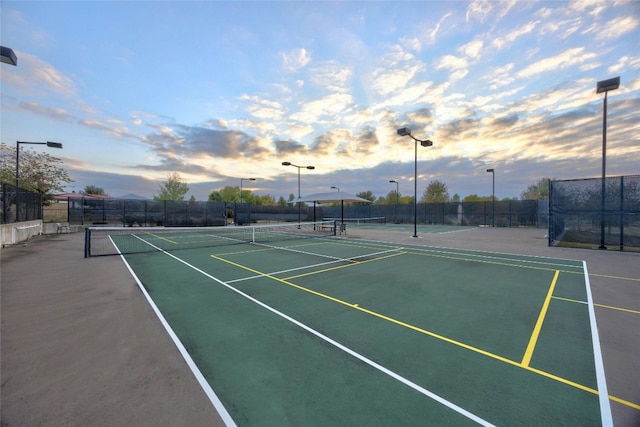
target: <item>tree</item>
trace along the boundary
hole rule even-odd
[[[275,206],[276,202],[275,198],[271,195],[267,195],[259,196],[254,195],[255,198],[256,196],[256,203],[254,203],[258,205],[269,206]]]
[[[400,200],[401,196],[396,190],[392,190],[385,196],[381,196],[377,198],[374,204],[379,205],[395,205],[396,203],[400,203]]]
[[[222,202],[224,201],[220,192],[215,190],[211,192],[208,197],[208,201],[217,202]]]
[[[19,186],[24,189],[42,194],[44,203],[47,205],[52,198],[52,191],[63,191],[64,184],[72,182],[67,172],[59,166],[62,162],[62,160],[45,152],[37,152],[23,147],[20,149],[19,164]],[[16,148],[0,143],[0,182],[15,183],[16,167]]]
[[[287,206],[288,203],[286,199],[282,196],[280,196],[277,202],[277,206]]]
[[[210,193],[208,197],[208,201],[225,202],[240,202],[241,199],[243,203],[248,203],[254,205],[265,205],[272,206],[277,204],[274,197],[270,195],[264,195],[262,196],[255,194],[249,190],[242,190],[242,198],[240,198],[240,186],[226,186],[219,190],[215,190]],[[281,200],[277,203],[282,203],[283,201],[285,207],[287,203],[281,195]]]
[[[81,193],[81,194],[90,195],[105,195],[105,192],[103,188],[92,185],[89,185],[85,187],[85,188]]]
[[[357,193],[356,196],[370,201],[372,202],[375,201],[376,197],[373,195],[372,191],[369,190],[369,191]]]
[[[523,200],[529,200],[548,199],[549,195],[549,190],[548,186],[549,178],[542,178],[535,184],[529,185],[526,190],[522,192],[520,198]]]
[[[420,200],[420,203],[440,203],[449,201],[449,195],[447,187],[445,183],[438,180],[432,180],[428,185]]]
[[[465,196],[462,201],[465,202],[481,202],[492,201],[492,196],[479,196],[476,194],[470,194],[472,195]]]
[[[175,172],[168,175],[167,179],[164,183],[160,185],[160,190],[159,194],[153,196],[154,200],[159,201],[163,200],[176,201],[183,201],[186,194],[189,190],[187,184],[183,182],[180,176],[177,172]]]

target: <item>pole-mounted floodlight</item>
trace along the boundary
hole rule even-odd
[[[396,198],[394,210],[394,222],[398,223],[397,222],[397,210],[399,202],[399,182],[396,180],[389,180],[390,183],[395,183],[396,185]]]
[[[17,57],[13,50],[10,48],[2,46],[0,46],[0,59],[2,63],[6,63],[10,65],[17,66]]]
[[[596,93],[598,94],[603,92],[605,93],[603,110],[602,157],[602,171],[601,194],[601,243],[599,249],[607,249],[605,245],[605,195],[606,187],[605,189],[606,166],[606,137],[607,115],[607,95],[608,91],[619,89],[620,81],[620,77],[613,78],[597,82],[597,88]]]
[[[492,173],[492,227],[495,227],[495,170],[492,168],[486,170],[487,173]]]
[[[424,147],[428,147],[433,145],[433,142],[429,140],[420,140],[411,135],[411,130],[405,127],[397,130],[397,134],[403,136],[410,136],[415,142],[415,149],[414,176],[415,174],[414,181],[414,235],[411,237],[417,238],[417,202],[418,204],[417,195],[417,145],[420,141],[420,145]]]
[[[64,144],[50,141],[44,142],[34,142],[20,141],[16,141],[16,171],[15,176],[16,198],[16,222],[20,222],[19,215],[20,210],[19,197],[20,193],[19,184],[19,149],[20,144],[43,145],[47,145],[47,147],[54,148],[62,149]]]
[[[606,80],[597,82],[597,93],[607,92],[608,91],[618,89],[620,84],[620,77],[617,77]]]
[[[298,168],[298,199],[302,198],[301,197],[300,188],[300,170],[304,168],[307,169],[311,170],[315,169],[315,166],[310,165],[306,166],[301,166],[293,164],[290,162],[282,162],[283,167],[284,166],[292,166]],[[298,228],[300,228],[301,218],[301,206],[299,201],[298,204],[298,210],[299,212],[298,217],[299,219],[298,224]]]
[[[242,196],[243,189],[243,181],[254,181],[257,179],[255,178],[241,178],[240,181],[241,181],[240,192],[240,202],[242,205],[243,199],[242,201],[243,195]]]

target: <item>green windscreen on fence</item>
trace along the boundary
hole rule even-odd
[[[603,182],[601,178],[573,180],[551,181],[549,188],[549,245],[555,245],[640,251],[640,176],[607,177]]]

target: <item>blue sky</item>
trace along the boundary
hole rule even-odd
[[[400,127],[410,127],[414,136],[435,142],[431,148],[418,147],[418,196],[432,179],[446,182],[451,195],[491,195],[491,176],[485,169],[496,169],[496,197],[515,197],[543,177],[569,179],[601,176],[603,95],[595,92],[597,81],[620,76],[622,86],[608,95],[607,175],[640,174],[640,1],[375,1],[198,2],[144,1],[1,1],[1,45],[13,48],[19,58],[17,68],[3,63],[0,69],[2,96],[1,139],[11,146],[17,141],[62,141],[65,149],[49,153],[61,158],[74,182],[66,189],[80,191],[93,184],[115,197],[130,193],[152,197],[170,173],[178,172],[198,200],[227,185],[239,186],[241,178],[256,177],[256,182],[244,182],[244,188],[277,197],[297,193],[297,168],[281,166],[282,161],[317,167],[301,173],[301,195],[330,191],[332,185],[351,193],[369,191],[380,197],[395,189],[389,180],[398,180],[401,195],[413,195],[414,141],[395,132]]]

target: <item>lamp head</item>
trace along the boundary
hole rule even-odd
[[[389,180],[390,183],[397,183],[397,181],[395,180]]]
[[[7,47],[1,46],[0,47],[0,58],[2,63],[6,63],[10,65],[17,66],[17,57],[12,49]]]
[[[401,136],[406,136],[411,135],[411,131],[410,129],[405,127],[406,128],[403,128],[397,129],[397,134]]]
[[[282,162],[282,165],[285,166],[290,166],[291,164],[291,162]]]
[[[494,173],[494,169],[492,168],[488,169],[485,171],[489,173]]]
[[[430,140],[422,140],[424,141],[420,141],[421,146],[426,147],[428,147],[433,145],[433,142]]]
[[[597,93],[607,92],[608,91],[618,89],[620,84],[620,77],[617,77],[606,80],[597,82]]]
[[[315,169],[315,166],[307,166],[306,168],[311,170]]]
[[[47,144],[47,147],[62,149],[64,144],[55,142],[47,141],[46,146]]]

